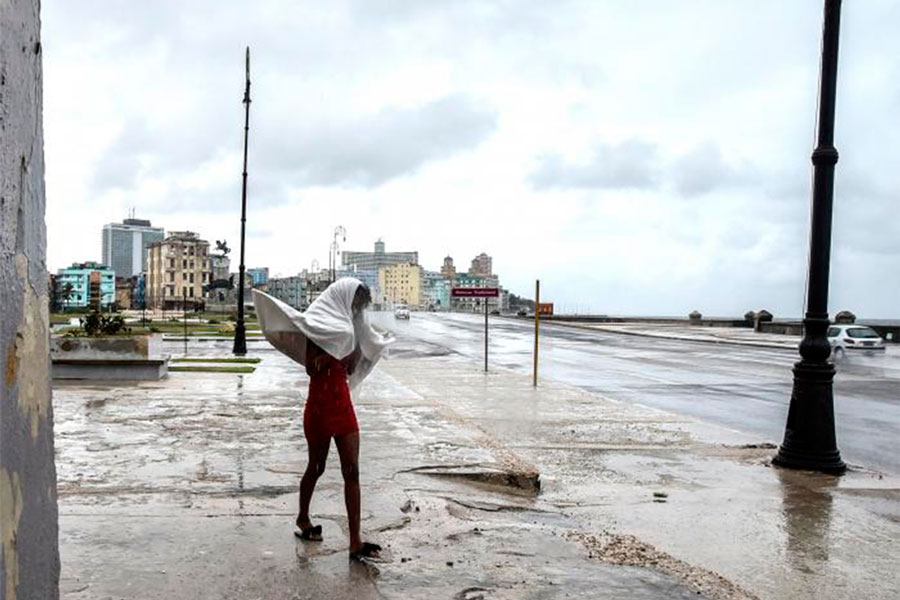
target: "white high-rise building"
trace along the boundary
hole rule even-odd
[[[160,227],[152,227],[149,220],[127,218],[121,223],[113,223],[104,225],[102,232],[102,253],[101,262],[111,268],[115,273],[116,277],[129,278],[147,270],[147,250],[150,244],[164,240],[164,229]]]

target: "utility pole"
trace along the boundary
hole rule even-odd
[[[534,344],[533,387],[537,387],[538,375],[539,343],[539,329],[540,317],[538,308],[540,304],[540,280],[536,280],[535,305],[535,310],[534,317],[535,323]]]
[[[794,381],[783,442],[772,462],[778,466],[841,474],[846,468],[836,444],[833,398],[834,366],[827,361],[832,351],[826,335],[829,326],[828,307],[834,172],[839,155],[833,144],[841,0],[825,0],[819,98],[817,145],[812,154],[813,176],[811,226],[806,315],[804,319],[804,336],[799,349],[802,359],[793,367]]]
[[[250,52],[249,45],[246,49],[245,68],[246,79],[245,84],[245,92],[243,100],[245,107],[245,119],[243,157],[241,229],[239,274],[237,306],[238,312],[234,340],[233,353],[237,355],[245,355],[247,351],[246,344],[246,333],[244,319],[244,289],[245,267],[245,237],[246,215],[248,147],[250,96]]]

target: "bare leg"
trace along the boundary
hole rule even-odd
[[[349,550],[353,552],[359,551],[363,544],[360,533],[360,522],[361,500],[358,466],[359,444],[359,433],[355,432],[335,437],[335,443],[339,454],[344,484],[345,503],[348,517],[350,539]]]
[[[324,437],[319,439],[307,440],[309,457],[307,466],[300,483],[299,506],[299,512],[296,523],[299,528],[307,528],[311,525],[309,517],[309,508],[313,492],[318,479],[324,472],[330,445],[330,437]]]

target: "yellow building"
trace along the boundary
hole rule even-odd
[[[148,260],[147,305],[166,310],[187,308],[199,308],[203,303],[203,286],[209,284],[211,279],[211,259],[209,255],[209,242],[200,239],[195,232],[173,232],[162,241],[151,244],[148,250]]]
[[[423,299],[423,292],[424,272],[421,266],[412,264],[398,264],[380,268],[378,272],[379,286],[383,294],[382,303],[387,306],[393,306],[404,303],[412,308],[421,308]]]

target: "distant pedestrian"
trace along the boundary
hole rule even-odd
[[[308,449],[308,464],[300,482],[299,513],[296,520],[297,536],[305,540],[318,541],[322,540],[322,527],[311,523],[309,512],[312,496],[318,479],[324,472],[332,437],[338,450],[344,482],[344,494],[350,533],[349,554],[352,559],[377,557],[381,549],[379,545],[362,540],[360,529],[361,499],[358,462],[360,441],[359,428],[351,398],[351,388],[355,388],[370,371],[381,356],[390,340],[374,330],[367,321],[365,310],[371,301],[370,290],[356,278],[342,278],[331,285],[302,313],[267,295],[254,290],[254,299],[262,328],[270,342],[283,352],[304,365],[310,378],[303,423]]]

